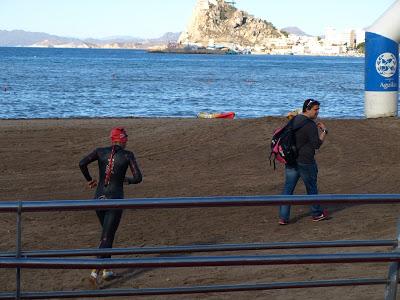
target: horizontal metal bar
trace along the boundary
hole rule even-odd
[[[143,198],[129,199],[107,200],[75,200],[53,201],[22,201],[22,211],[26,212],[51,211],[82,210],[105,209],[109,208],[122,209],[124,208],[137,209],[183,208],[200,207],[223,207],[246,206],[272,206],[289,204],[294,205],[307,205],[315,203],[326,204],[400,204],[400,194],[366,194],[336,195],[281,195],[259,196],[235,196],[213,197],[165,198]],[[0,212],[16,212],[18,208],[18,202],[0,202]]]
[[[340,263],[391,262],[400,262],[400,253],[394,252],[389,253],[351,253],[329,254],[310,254],[278,255],[242,256],[228,256],[168,257],[146,258],[90,259],[43,258],[0,258],[0,268],[15,268],[17,267],[35,269],[84,269],[117,268],[156,268],[189,267],[212,266],[234,266],[257,265],[274,265],[297,264],[317,264]]]
[[[97,297],[135,296],[178,295],[208,293],[234,292],[253,291],[284,289],[310,288],[333,287],[358,286],[377,285],[387,284],[387,279],[344,279],[342,280],[329,280],[297,282],[286,282],[278,283],[256,284],[226,285],[202,286],[167,288],[128,289],[99,290],[85,291],[70,291],[48,292],[25,292],[21,294],[21,299],[43,299],[66,298]],[[15,299],[15,294],[11,293],[0,293],[0,299],[3,300]]]
[[[260,250],[298,249],[350,247],[393,247],[397,245],[397,240],[350,240],[348,241],[327,241],[305,242],[286,242],[264,243],[232,244],[200,245],[174,246],[145,247],[125,248],[80,249],[62,250],[49,250],[27,251],[20,252],[22,257],[72,257],[87,256],[110,255],[123,255],[146,254],[184,253],[205,252]],[[6,253],[0,253],[0,257],[15,257],[15,252],[8,252]]]

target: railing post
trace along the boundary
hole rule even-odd
[[[22,232],[21,234],[22,228],[22,224],[21,226],[22,218],[22,201],[19,201],[18,205],[17,218],[17,222],[16,243],[16,257],[18,260],[21,256],[21,250]],[[17,266],[16,273],[16,297],[14,297],[18,300],[21,299],[21,268]]]
[[[399,278],[399,262],[395,262],[391,263],[389,268],[388,283],[386,286],[385,295],[385,300],[396,300],[397,294],[397,289]],[[394,250],[395,252],[399,252],[400,250],[400,219],[398,220],[397,229],[397,244]]]

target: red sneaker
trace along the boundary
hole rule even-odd
[[[288,225],[289,223],[289,222],[283,219],[279,219],[279,225]]]
[[[324,210],[321,215],[317,216],[313,216],[312,219],[313,222],[318,222],[324,220],[328,218],[328,214],[327,210]]]

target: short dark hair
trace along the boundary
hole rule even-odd
[[[321,103],[316,100],[309,98],[304,101],[303,108],[303,112],[306,112],[306,110],[311,110],[313,106],[321,105],[319,104]]]

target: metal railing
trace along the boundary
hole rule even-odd
[[[0,212],[13,212],[17,214],[16,252],[0,253],[0,268],[16,268],[16,293],[4,292],[0,293],[0,299],[38,299],[94,297],[191,294],[217,292],[228,292],[317,287],[380,285],[386,285],[385,300],[396,299],[400,257],[399,245],[400,241],[400,228],[396,240],[332,241],[239,244],[205,245],[111,249],[83,249],[32,251],[23,251],[21,245],[21,216],[23,212],[88,210],[117,208],[124,209],[143,209],[213,207],[272,206],[288,204],[293,205],[304,205],[317,203],[326,204],[400,204],[400,194],[367,195],[354,195],[249,196],[227,197],[166,198],[111,200],[84,200],[0,202]],[[366,263],[369,262],[390,263],[388,278],[369,278],[326,280],[256,284],[222,285],[167,288],[98,290],[90,291],[29,292],[21,292],[21,269],[82,269],[125,268],[129,267],[140,268],[176,268],[210,266],[237,266],[260,265],[348,263]],[[288,249],[330,248],[347,247],[379,247],[393,247],[394,251],[368,253],[367,252],[331,254],[261,255],[211,256],[192,256],[137,258],[87,259],[77,257],[106,254],[117,255],[216,252]]]

